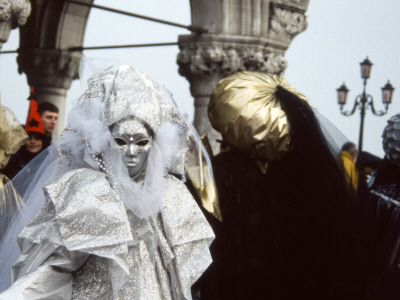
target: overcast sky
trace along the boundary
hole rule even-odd
[[[344,81],[350,90],[348,101],[352,103],[355,97],[362,92],[362,83],[359,64],[367,55],[373,63],[372,72],[367,87],[367,92],[373,96],[377,109],[381,109],[381,88],[389,78],[395,89],[394,98],[388,114],[382,117],[375,117],[369,110],[366,116],[364,134],[364,149],[382,157],[381,134],[388,118],[393,115],[400,112],[400,43],[399,39],[400,21],[400,0],[336,0],[332,1],[320,0],[311,0],[306,14],[308,18],[308,29],[294,39],[286,54],[288,65],[285,76],[292,85],[308,97],[312,105],[332,122],[351,140],[357,143],[360,123],[359,111],[351,117],[341,116],[336,101],[336,90]],[[171,90],[178,105],[192,120],[193,114],[193,102],[186,79],[180,76],[177,71],[176,56],[179,51],[177,46],[166,47],[84,51],[87,62],[98,67],[117,63],[122,64],[130,64],[163,84]],[[84,46],[132,44],[137,43],[176,42],[179,34],[190,34],[187,30],[150,22],[99,10],[92,8],[85,37]],[[1,103],[13,109],[21,123],[25,122],[28,106],[26,99],[29,94],[25,76],[17,73],[16,54],[0,55],[0,81]],[[189,1],[179,0],[160,0],[132,1],[116,0],[110,1],[102,0],[94,3],[147,15],[189,25],[190,21]],[[82,93],[80,81],[75,81],[67,95],[67,111],[71,108],[73,101]],[[18,48],[19,35],[17,30],[13,30],[7,43],[3,45],[3,50],[13,50]]]

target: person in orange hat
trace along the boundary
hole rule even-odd
[[[52,134],[55,128],[57,123],[59,110],[58,107],[53,104],[45,101],[43,102],[38,103],[37,107],[37,111],[39,115],[42,122],[42,126],[44,130],[46,136],[48,137],[47,141],[48,142],[43,145],[43,149],[47,148],[51,144],[52,140]],[[36,99],[35,91],[33,87],[31,87],[30,90],[30,94],[28,98],[28,100]]]
[[[30,102],[27,120],[24,128],[28,135],[28,138],[25,143],[18,152],[11,156],[10,160],[7,165],[2,171],[9,179],[11,179],[18,174],[19,171],[24,167],[45,148],[50,143],[49,138],[46,134],[44,130],[41,118],[38,112],[38,106],[36,100],[32,99],[29,99]]]

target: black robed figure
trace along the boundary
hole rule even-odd
[[[306,98],[287,83],[282,77],[253,72],[241,72],[221,80],[213,92],[209,106],[209,115],[212,126],[221,133],[224,140],[232,149],[215,157],[213,163],[223,222],[210,219],[216,234],[216,240],[212,246],[213,264],[202,280],[201,299],[354,299],[363,296],[365,280],[360,269],[361,254],[358,248],[359,220],[355,214],[356,202],[347,191],[346,183],[337,161],[321,131],[319,124]]]

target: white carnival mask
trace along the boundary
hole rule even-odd
[[[129,176],[135,181],[139,180],[143,177],[149,153],[152,146],[153,139],[151,131],[141,119],[133,117],[126,119],[124,119],[111,126],[111,133],[118,145],[118,146],[122,153],[122,158],[125,165],[127,167]]]

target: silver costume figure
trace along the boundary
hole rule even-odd
[[[211,263],[209,247],[214,238],[214,234],[191,195],[181,180],[184,170],[184,158],[188,137],[188,127],[176,109],[170,94],[146,76],[129,66],[111,67],[89,78],[87,90],[70,113],[67,126],[59,140],[51,146],[43,163],[47,166],[41,176],[55,175],[43,188],[44,196],[42,200],[31,199],[38,208],[34,218],[26,222],[18,238],[21,254],[12,269],[13,283],[0,294],[1,299],[191,299],[191,287]]]

